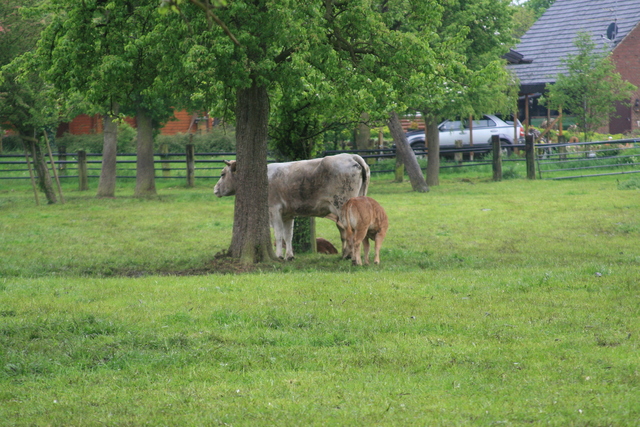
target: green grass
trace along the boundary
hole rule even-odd
[[[159,183],[159,197],[148,200],[131,199],[132,185],[121,186],[116,199],[95,200],[95,182],[90,192],[79,193],[71,183],[64,187],[67,204],[35,207],[28,184],[0,188],[0,425],[339,425],[640,425],[640,367],[638,332],[640,328],[640,204],[637,181],[612,178],[552,182],[514,179],[497,183],[467,174],[444,179],[427,194],[413,194],[408,183],[395,184],[376,176],[368,194],[385,206],[391,225],[383,247],[381,265],[357,268],[335,256],[299,254],[292,263],[263,263],[250,273],[232,274],[214,255],[230,245],[234,199],[213,197],[210,185],[187,189]],[[331,221],[317,220],[318,234],[338,245],[339,236]]]

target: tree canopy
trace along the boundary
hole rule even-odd
[[[35,0],[30,1],[4,1],[0,2],[0,72],[0,122],[3,126],[12,128],[19,133],[26,136],[34,137],[38,130],[57,122],[56,106],[46,94],[50,92],[50,87],[40,77],[37,73],[24,73],[24,67],[29,61],[43,25],[40,19],[28,16],[23,13],[27,7],[35,3]]]

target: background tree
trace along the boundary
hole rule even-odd
[[[529,0],[520,3],[512,5],[514,11],[513,16],[513,26],[512,35],[518,39],[524,35],[528,30],[554,2],[556,0]]]
[[[4,125],[15,132],[22,140],[28,154],[33,156],[33,163],[37,174],[39,187],[44,192],[49,204],[57,203],[57,199],[54,191],[50,174],[41,143],[47,130],[56,129],[59,121],[59,109],[52,88],[35,73],[26,71],[26,58],[24,54],[0,69],[0,119]]]
[[[541,17],[546,10],[556,1],[554,0],[528,0],[521,4],[524,7],[534,12],[536,20]]]
[[[22,12],[25,8],[32,6],[38,0],[0,0],[0,66],[8,65],[15,58],[20,55],[33,49],[38,39],[43,26],[42,22],[38,19],[23,15]]]
[[[455,0],[451,1],[438,1],[440,18],[431,22],[407,21],[403,23],[405,31],[415,36],[414,49],[420,49],[424,53],[403,58],[402,65],[391,69],[389,74],[404,104],[408,106],[410,112],[420,111],[425,122],[425,138],[428,150],[427,185],[438,185],[439,164],[440,160],[438,124],[444,119],[459,116],[465,117],[503,110],[512,110],[515,98],[509,88],[513,83],[500,58],[513,43],[511,32],[511,15],[513,11],[508,0]],[[414,69],[413,74],[402,67]]]
[[[583,133],[585,141],[589,141],[594,133],[598,128],[607,124],[615,111],[617,102],[630,102],[633,92],[638,89],[630,83],[623,80],[619,73],[615,72],[615,65],[606,51],[598,51],[596,45],[588,33],[579,33],[574,42],[578,52],[574,55],[568,55],[563,62],[567,69],[567,74],[558,74],[555,84],[551,85],[545,97],[541,102],[555,109],[561,108],[565,111],[570,111],[576,118],[576,124]]]
[[[160,14],[155,0],[82,2],[62,0],[53,3],[44,3],[43,11],[53,16],[52,22],[47,26],[39,45],[43,75],[68,96],[80,93],[94,109],[85,113],[98,113],[104,115],[105,121],[103,170],[98,196],[114,196],[115,185],[116,123],[112,120],[120,114],[136,117],[137,127],[137,156],[135,197],[156,195],[153,138],[158,128],[172,116],[173,108],[184,103],[190,79],[183,71],[181,57],[185,52],[189,40],[185,23],[179,16]]]

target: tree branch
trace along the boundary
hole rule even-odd
[[[219,26],[223,29],[223,30],[233,42],[237,46],[242,46],[241,44],[232,33],[223,21],[215,14],[214,14],[209,5],[199,0],[190,0],[190,2],[204,11],[206,15],[208,20],[212,20]]]

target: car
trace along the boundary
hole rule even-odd
[[[473,147],[481,150],[479,151],[487,151],[491,149],[491,139],[493,135],[499,135],[502,146],[516,144],[524,141],[524,129],[518,120],[516,129],[517,137],[514,141],[514,122],[509,120],[504,120],[495,115],[484,115],[482,118],[473,120]],[[440,148],[449,149],[455,149],[455,140],[461,140],[464,148],[470,147],[470,132],[468,119],[461,120],[447,120],[443,122],[438,126],[440,143]],[[424,130],[407,132],[406,137],[411,147],[417,152],[424,151],[425,147],[425,139]]]

